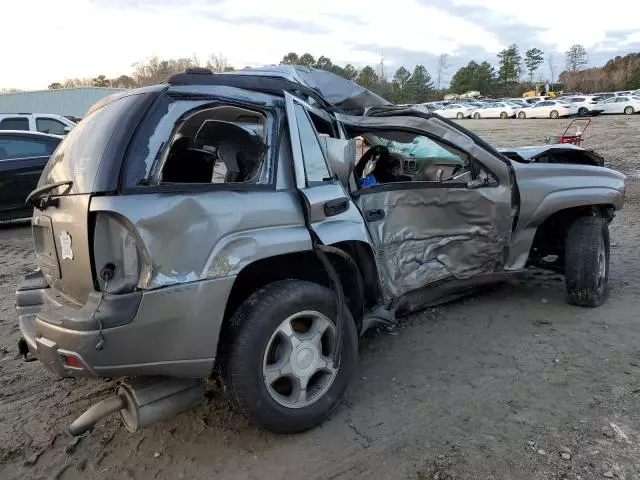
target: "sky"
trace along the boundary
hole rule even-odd
[[[512,43],[519,43],[521,54],[528,48],[537,47],[553,58],[556,78],[565,65],[564,53],[573,43],[583,44],[589,52],[589,66],[600,66],[612,57],[640,50],[640,2],[629,0],[607,0],[606,7],[589,8],[589,1],[565,0],[557,4],[524,0],[394,0],[388,3],[377,0],[172,0],[4,0],[2,4],[2,35],[6,39],[0,53],[0,88],[40,89],[67,78],[105,76],[112,77],[131,73],[133,63],[155,55],[165,58],[189,57],[194,55],[203,60],[211,53],[222,54],[237,68],[277,63],[289,51],[328,56],[335,64],[378,64],[383,53],[388,77],[401,65],[411,69],[417,64],[424,64],[434,77],[439,54],[448,53],[450,66],[445,73],[446,80],[470,60],[487,61],[497,66],[496,54]],[[540,72],[545,80],[550,76],[546,61]]]

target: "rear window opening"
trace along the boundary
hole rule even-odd
[[[172,137],[161,161],[160,184],[188,183],[207,184],[241,183],[248,184],[263,184],[269,182],[266,161],[268,148],[266,143],[267,121],[266,117],[260,113],[234,106],[219,106],[190,112],[184,117]]]

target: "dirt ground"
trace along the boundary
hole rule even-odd
[[[100,423],[90,435],[74,440],[66,431],[68,424],[86,408],[112,390],[111,380],[59,379],[44,370],[38,362],[24,363],[17,355],[18,332],[14,309],[14,288],[24,274],[34,268],[29,230],[23,226],[0,227],[0,479],[60,478],[65,479],[155,478],[160,479],[415,479],[640,479],[640,258],[637,251],[640,234],[640,116],[595,118],[584,144],[604,155],[608,165],[629,174],[627,205],[612,224],[612,261],[610,301],[598,309],[582,309],[566,305],[560,276],[532,271],[526,278],[503,285],[490,292],[412,316],[396,332],[371,335],[361,341],[359,368],[344,402],[327,422],[310,432],[294,436],[278,436],[256,429],[230,410],[219,392],[211,388],[203,406],[137,433],[128,433],[114,417]],[[547,135],[558,135],[566,120],[469,120],[462,122],[498,147],[540,143]]]

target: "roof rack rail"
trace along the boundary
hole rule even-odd
[[[190,68],[186,68],[185,73],[190,74],[200,74],[213,75],[213,71],[211,69],[202,67],[188,67]]]
[[[302,95],[313,98],[317,102],[325,108],[329,110],[335,110],[335,108],[321,96],[319,92],[302,84],[280,77],[275,74],[272,76],[252,76],[249,70],[246,75],[242,74],[234,74],[214,73],[207,69],[199,68],[205,72],[193,72],[189,68],[183,73],[178,73],[170,76],[164,83],[171,85],[211,85],[226,86],[249,90],[271,94],[282,95],[282,91],[287,91],[299,97]]]

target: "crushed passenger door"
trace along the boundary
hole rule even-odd
[[[450,147],[468,161],[470,171],[446,181],[401,181],[362,188],[353,194],[355,201],[367,223],[368,230],[375,246],[375,254],[385,294],[394,298],[433,283],[450,280],[466,280],[476,275],[495,272],[501,268],[506,259],[513,220],[511,181],[509,166],[485,150],[462,132],[458,132],[438,118],[414,116],[356,117],[337,115],[338,120],[344,125],[351,136],[373,134],[368,140],[394,137],[393,131],[401,141],[418,135]],[[477,179],[477,167],[472,168],[471,163],[485,167],[495,181],[487,182]],[[393,152],[404,159],[421,161],[420,156],[403,157],[401,148]]]

